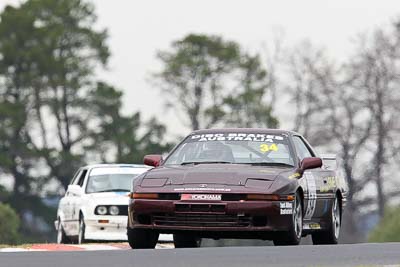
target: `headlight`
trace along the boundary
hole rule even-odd
[[[119,213],[119,208],[116,206],[110,206],[109,211],[110,214],[113,215],[118,215]]]
[[[107,207],[103,206],[98,206],[96,209],[96,210],[99,215],[103,215],[107,214]]]

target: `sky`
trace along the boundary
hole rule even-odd
[[[160,91],[153,87],[150,81],[150,74],[161,67],[155,56],[157,51],[167,49],[172,41],[179,39],[190,33],[201,33],[222,35],[226,39],[237,41],[248,51],[261,51],[263,43],[270,43],[277,30],[284,32],[286,44],[291,45],[308,38],[314,43],[327,49],[332,57],[341,58],[349,54],[352,47],[352,40],[357,34],[385,24],[400,16],[400,0],[339,0],[333,1],[311,0],[274,0],[204,0],[200,1],[186,0],[144,0],[140,1],[104,0],[90,0],[95,4],[98,17],[98,27],[109,29],[109,44],[112,54],[107,70],[98,70],[99,77],[125,91],[123,112],[141,111],[144,118],[155,116],[161,121],[167,124],[171,134],[185,135],[189,132],[176,117],[172,111],[166,113]],[[0,11],[7,4],[17,4],[22,1],[12,0],[0,0]]]

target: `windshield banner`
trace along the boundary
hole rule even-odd
[[[243,141],[264,142],[268,142],[273,143],[277,141],[282,141],[284,140],[284,136],[280,135],[262,134],[244,133],[213,133],[211,134],[193,135],[189,137],[189,142],[192,141],[197,141],[201,142],[206,141]]]

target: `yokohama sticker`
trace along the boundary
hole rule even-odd
[[[217,200],[221,200],[221,194],[182,194],[181,199],[182,200],[212,200],[216,201]]]

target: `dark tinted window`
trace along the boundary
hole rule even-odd
[[[87,172],[86,168],[85,170],[82,170],[81,175],[80,173],[79,179],[77,183],[78,185],[82,187],[82,186],[84,182],[85,177]]]
[[[73,177],[70,183],[72,185],[73,183],[74,185],[76,181],[79,176],[80,172],[81,174],[81,169],[78,169],[78,172],[77,170]]]

